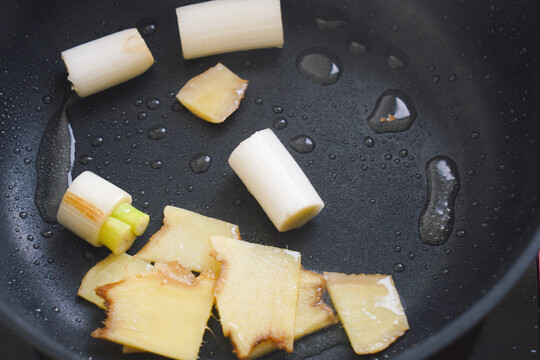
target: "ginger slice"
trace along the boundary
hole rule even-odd
[[[167,205],[164,210],[164,226],[150,238],[148,242],[134,257],[150,262],[161,261],[177,261],[192,271],[202,272],[210,270],[219,275],[220,266],[218,262],[209,255],[213,249],[209,242],[211,236],[216,235],[240,239],[238,226],[216,219],[208,217],[183,209]]]
[[[240,360],[248,357],[255,346],[262,342],[269,340],[279,348],[289,352],[293,351],[295,314],[299,290],[301,256],[298,252],[266,246],[218,236],[213,236],[210,241],[214,249],[213,255],[221,264],[221,273],[215,288],[216,302],[224,335],[230,337],[234,346],[236,355]]]
[[[216,282],[216,276],[211,272],[205,272],[193,280],[188,270],[178,265],[164,265],[158,264],[155,271],[134,275],[119,282],[105,285],[96,289],[97,294],[105,299],[108,318],[104,321],[105,326],[94,331],[92,336],[172,358],[186,360],[196,360],[206,326],[214,301],[213,288]]]
[[[333,311],[328,305],[323,302],[322,297],[326,282],[323,276],[314,272],[302,269],[300,276],[298,300],[296,307],[295,320],[295,340],[333,324],[335,324],[338,320]],[[265,341],[254,348],[248,359],[254,359],[277,349],[271,341]]]
[[[383,350],[406,332],[409,327],[398,293],[395,287],[391,276],[385,275],[374,275],[354,274],[350,275],[339,273],[325,272],[329,294],[356,354],[372,354]]]
[[[104,300],[95,293],[95,289],[100,286],[122,280],[127,277],[144,271],[148,271],[152,270],[153,266],[145,261],[135,258],[125,253],[118,255],[111,254],[106,258],[99,262],[86,273],[78,290],[78,295],[104,309],[105,309]]]
[[[179,101],[195,115],[209,122],[216,123],[221,123],[238,108],[246,90],[249,82],[240,78],[226,67],[219,62],[217,65],[188,81],[176,96]]]

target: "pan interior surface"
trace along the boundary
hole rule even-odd
[[[361,358],[421,359],[441,348],[484,315],[520,275],[540,244],[540,236],[533,237],[538,225],[540,167],[535,165],[540,128],[534,121],[540,110],[538,44],[537,3],[524,1],[483,4],[409,1],[282,1],[285,47],[220,55],[186,61],[182,59],[174,9],[180,4],[172,1],[144,2],[123,0],[86,3],[59,1],[47,3],[29,2],[6,5],[0,19],[9,29],[0,34],[2,82],[0,93],[2,213],[0,226],[4,231],[0,285],[0,311],[18,334],[53,358],[109,359],[122,357],[120,346],[89,337],[105,318],[103,311],[75,296],[85,272],[109,253],[105,248],[94,248],[57,224],[45,223],[33,201],[37,185],[36,158],[47,123],[65,100],[65,70],[59,52],[124,28],[138,27],[157,61],[148,72],[126,83],[90,97],[75,101],[66,109],[76,142],[73,177],[88,169],[122,187],[133,196],[133,204],[152,216],[148,229],[128,252],[135,254],[162,225],[163,206],[174,205],[239,225],[243,240],[301,251],[303,267],[314,271],[392,274],[412,329],[382,353]],[[255,131],[271,127],[298,162],[327,206],[303,228],[279,234],[226,162],[233,149]],[[239,109],[222,124],[210,124],[195,117],[174,98],[178,91],[188,80],[220,62],[250,83]],[[431,246],[420,242],[418,223],[428,195],[426,163],[438,155],[454,161],[460,181],[451,234],[443,245]],[[342,327],[337,324],[296,342],[294,354],[271,353],[267,359],[356,359]],[[389,94],[403,100],[411,120],[408,128],[390,132],[375,130],[367,122]],[[223,337],[218,319],[211,318],[200,353],[200,359],[235,359],[230,342]],[[212,163],[206,172],[192,171],[190,161],[200,153],[208,155]],[[131,359],[160,358],[135,353]],[[155,139],[153,131],[167,134]]]

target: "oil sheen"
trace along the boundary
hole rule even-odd
[[[419,221],[419,233],[421,241],[429,245],[441,245],[448,241],[453,228],[455,213],[455,200],[460,187],[458,172],[455,162],[446,156],[436,156],[427,162],[426,167],[426,172],[428,184],[428,196]]]

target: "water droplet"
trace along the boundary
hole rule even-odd
[[[471,134],[471,138],[474,139],[478,139],[480,136],[479,132],[475,131],[474,130]]]
[[[448,275],[449,274],[449,270],[447,269],[443,269],[441,272],[442,275]]]
[[[153,34],[156,30],[156,21],[150,18],[144,18],[139,20],[136,24],[137,29],[138,29],[142,36],[149,36]]]
[[[19,217],[22,219],[26,219],[27,217],[27,213],[23,211],[22,210],[19,214]]]
[[[434,75],[432,78],[432,82],[434,83],[438,83],[440,81],[440,77],[438,75]]]
[[[210,167],[212,163],[212,159],[211,158],[208,154],[204,153],[199,153],[192,157],[192,158],[189,162],[189,166],[192,171],[197,174],[200,174],[206,172]]]
[[[53,236],[53,232],[50,230],[45,230],[41,232],[41,236],[45,238],[51,238]]]
[[[372,112],[366,120],[370,128],[377,133],[394,132],[400,132],[409,129],[417,116],[416,110],[410,98],[398,90],[387,90],[379,97]]]
[[[52,258],[50,258],[47,260],[48,264],[53,264],[55,260]]]
[[[95,259],[95,255],[89,252],[85,252],[83,255],[83,259],[86,261],[91,261]]]
[[[34,243],[33,248],[37,250],[38,248],[39,250],[40,246],[39,244],[35,244]]]
[[[391,29],[393,32],[397,32],[400,28],[400,25],[396,23],[397,24],[393,24],[391,28]]]
[[[452,231],[454,220],[454,203],[460,187],[457,167],[453,160],[445,156],[437,156],[429,160],[426,166],[426,173],[428,181],[428,194],[425,205],[420,217],[419,226],[419,232],[421,241],[430,245],[442,245],[447,241]]]
[[[273,113],[278,114],[282,114],[284,111],[283,107],[277,105],[272,108]]]
[[[395,272],[400,273],[404,271],[405,269],[405,265],[401,263],[397,263],[393,265],[393,268]]]
[[[384,160],[389,161],[392,159],[392,155],[390,154],[385,154],[383,157]]]
[[[161,104],[160,100],[158,98],[152,97],[147,99],[146,98],[145,104],[147,108],[151,110],[155,110],[159,108]]]
[[[363,141],[363,145],[369,148],[372,148],[375,144],[375,143],[374,139],[368,136],[366,137],[365,137]]]
[[[96,148],[100,146],[104,143],[104,139],[100,136],[94,136],[91,140],[91,145]]]
[[[313,139],[306,135],[297,135],[290,140],[289,143],[292,149],[299,153],[305,154],[313,151],[315,146]]]
[[[157,125],[150,128],[147,133],[148,138],[152,139],[153,140],[159,140],[165,138],[167,134],[167,131],[165,127],[161,125]]]
[[[402,250],[400,246],[399,245],[394,247],[394,251],[398,253],[402,251],[400,250]]]
[[[337,56],[325,48],[316,47],[305,50],[298,55],[296,62],[296,66],[299,72],[307,79],[321,85],[331,85],[337,82],[343,71],[342,64]]]
[[[238,207],[242,206],[243,205],[243,201],[240,199],[235,199],[234,201],[234,205]]]
[[[350,51],[354,53],[355,54],[359,54],[363,55],[367,53],[370,49],[371,45],[367,40],[359,41],[354,40],[350,42],[348,46]]]
[[[134,105],[138,107],[143,105],[144,101],[143,103],[143,100],[139,99],[135,101],[134,104]]]
[[[455,82],[457,79],[457,75],[455,74],[450,74],[448,78],[450,82]]]
[[[466,231],[461,229],[456,231],[456,236],[459,237],[465,237],[466,235]]]
[[[275,119],[273,123],[273,127],[277,130],[281,130],[287,127],[288,123],[285,117],[280,117],[276,119]]]
[[[404,158],[402,157],[406,157],[408,155],[408,151],[407,149],[403,149],[398,152],[398,156]]]
[[[51,104],[53,99],[52,98],[51,96],[47,95],[42,97],[42,100],[44,104]]]
[[[94,158],[91,156],[87,154],[82,154],[79,158],[79,163],[83,165],[87,165],[93,161],[94,161]]]
[[[153,160],[149,163],[152,168],[155,169],[160,169],[162,166],[162,162],[160,160],[154,159],[156,160]]]
[[[396,69],[401,69],[405,67],[408,63],[408,59],[402,55],[398,57],[397,55],[389,55],[387,59],[387,61],[391,68]]]
[[[35,238],[31,235],[27,235],[27,240],[29,241],[33,241],[34,239]]]
[[[181,111],[183,107],[181,103],[178,101],[176,101],[172,103],[171,108],[173,111],[177,112]]]
[[[258,98],[254,100],[255,104],[259,105],[263,104],[263,100],[262,98]]]
[[[53,312],[58,313],[60,312],[60,309],[57,307],[53,307],[52,310]]]

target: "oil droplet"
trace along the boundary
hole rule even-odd
[[[280,117],[276,119],[275,119],[273,123],[273,127],[277,130],[281,130],[287,127],[288,123],[285,117]]]
[[[372,148],[375,144],[375,143],[374,139],[368,136],[366,137],[365,137],[363,141],[363,145],[369,148]]]
[[[317,27],[321,30],[331,30],[335,29],[339,27],[348,25],[348,20],[343,13],[334,7],[329,4],[320,4],[314,6],[316,15],[314,18],[314,21]]]
[[[150,18],[144,18],[139,20],[136,24],[137,29],[138,29],[142,36],[149,36],[153,34],[156,30],[156,21]]]
[[[457,167],[453,160],[445,156],[436,156],[427,162],[426,167],[426,172],[428,183],[428,196],[423,210],[420,216],[419,227],[420,240],[429,245],[442,245],[447,241],[452,231],[454,220],[454,203],[460,186]]]
[[[272,108],[273,113],[278,114],[282,114],[284,111],[283,107],[277,105]]]
[[[152,97],[147,99],[146,98],[145,104],[147,108],[151,110],[155,110],[159,108],[161,104],[160,100],[158,98]]]
[[[290,140],[289,143],[292,149],[299,153],[305,154],[313,151],[315,146],[313,139],[306,135],[297,135]]]
[[[331,85],[337,82],[343,71],[343,67],[338,57],[327,49],[319,47],[316,47],[305,50],[298,55],[296,62],[296,66],[299,72],[307,79],[321,85]]]
[[[371,44],[369,42],[365,41],[360,41],[354,40],[349,43],[349,50],[355,54],[359,54],[363,55],[367,53],[370,49],[371,48]]]
[[[192,158],[189,162],[189,166],[192,171],[197,174],[200,174],[206,172],[211,167],[212,161],[211,157],[208,154],[204,153],[199,153],[192,157]]]
[[[162,162],[159,160],[155,159],[150,162],[150,166],[154,169],[158,169],[162,167]]]
[[[94,159],[92,156],[86,154],[82,154],[79,158],[79,163],[83,165],[87,165],[91,163]]]
[[[100,146],[104,143],[104,139],[103,138],[99,136],[96,136],[91,139],[91,145],[96,148]]]
[[[397,90],[390,89],[385,91],[378,99],[372,112],[366,120],[370,128],[377,133],[394,132],[400,132],[409,129],[417,116],[416,110],[410,98],[401,92]]]
[[[400,273],[404,271],[405,269],[405,265],[401,263],[397,263],[393,265],[393,268],[395,272]]]
[[[52,223],[56,222],[56,214],[61,202],[63,196],[71,180],[71,171],[75,157],[75,139],[69,121],[68,107],[77,99],[70,90],[71,86],[67,80],[62,80],[64,95],[61,104],[48,121],[43,134],[36,159],[36,165],[37,183],[34,201],[43,219],[48,223]]]
[[[152,139],[153,140],[159,140],[165,138],[167,134],[167,131],[165,127],[161,125],[156,125],[149,129],[147,133],[148,138]]]

